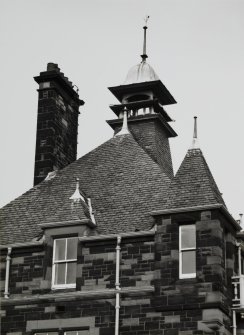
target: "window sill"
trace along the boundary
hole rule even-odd
[[[52,291],[59,290],[74,289],[76,289],[76,284],[70,284],[68,285],[64,285],[52,286],[51,289]]]

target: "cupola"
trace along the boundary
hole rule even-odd
[[[146,44],[147,22],[149,17],[146,17],[143,29],[144,33],[142,59],[140,63],[134,66],[129,70],[124,83],[121,85],[108,88],[119,101],[119,104],[110,105],[110,107],[117,117],[117,119],[107,121],[110,126],[114,129],[115,133],[119,132],[123,124],[124,110],[127,110],[128,126],[129,130],[134,137],[143,149],[150,155],[152,159],[158,163],[163,170],[170,178],[173,177],[173,170],[168,138],[178,136],[168,123],[172,120],[165,110],[163,106],[177,103],[175,99],[161,81],[152,67],[147,61]]]

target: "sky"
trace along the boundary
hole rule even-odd
[[[118,103],[107,87],[123,84],[128,70],[140,61],[142,50],[144,16],[149,15],[147,38],[147,46],[148,62],[177,101],[177,104],[164,107],[174,121],[171,125],[179,136],[170,140],[174,171],[177,171],[191,143],[193,131],[193,116],[198,116],[198,135],[201,148],[231,214],[237,219],[244,210],[243,144],[244,98],[243,92],[244,86],[244,0],[60,0],[0,0],[0,13],[1,73],[0,78],[1,98],[0,147],[1,156],[0,173],[0,207],[19,196],[33,186],[35,145],[37,114],[37,85],[32,78],[45,70],[48,62],[58,63],[60,68],[79,89],[80,97],[86,104],[80,108],[78,146],[78,158],[114,136],[106,121],[115,118],[108,105]]]

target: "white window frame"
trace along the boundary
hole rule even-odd
[[[196,278],[196,269],[194,273],[188,273],[186,274],[182,273],[182,254],[186,251],[195,251],[196,254],[196,246],[191,248],[182,248],[181,244],[182,228],[183,227],[189,226],[193,226],[195,229],[196,231],[196,225],[194,224],[189,224],[185,225],[180,225],[179,228],[179,278],[181,279],[192,278]]]
[[[67,240],[72,238],[73,239],[76,237],[63,237],[61,238],[55,238],[54,240],[53,247],[53,251],[52,270],[52,289],[76,288],[76,283],[66,284],[55,284],[55,265],[58,264],[66,264],[65,273],[65,281],[67,278],[67,263],[74,263],[74,261],[77,265],[77,256],[75,259],[71,259],[59,260],[60,261],[55,260],[56,245],[56,241],[59,240],[66,240],[65,247],[65,257],[67,254]]]
[[[76,332],[76,335],[80,332],[84,332],[89,333],[89,330],[68,330],[70,331],[66,331],[65,330],[64,335],[66,335],[70,332]]]

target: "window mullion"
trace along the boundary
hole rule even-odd
[[[65,242],[65,262],[67,259],[67,248],[68,240],[66,237]]]
[[[68,265],[66,261],[65,266],[65,284],[67,284],[67,271]]]

